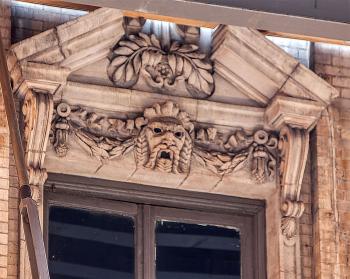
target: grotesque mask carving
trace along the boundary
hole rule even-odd
[[[191,133],[193,130],[193,125],[190,121],[188,114],[181,111],[178,106],[171,102],[168,102],[162,105],[157,104],[153,107],[145,110],[144,117],[147,123],[140,133],[136,143],[136,156],[138,164],[144,167],[152,169],[157,169],[164,172],[183,173],[189,171],[190,161],[192,150],[192,142]]]

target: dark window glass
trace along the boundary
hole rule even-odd
[[[182,223],[165,221],[158,221],[156,225],[156,279],[233,279],[240,278],[241,263],[240,262],[240,236],[239,231],[235,229],[208,225],[203,225]]]
[[[130,279],[134,278],[134,222],[132,218],[128,217],[68,208],[60,207],[51,207],[49,213],[49,268],[52,279]]]

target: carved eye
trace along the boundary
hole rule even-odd
[[[175,136],[178,138],[182,138],[183,136],[183,132],[175,132]]]
[[[154,128],[153,131],[155,134],[160,134],[162,131],[162,129],[160,128]]]

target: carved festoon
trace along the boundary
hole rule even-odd
[[[148,169],[174,173],[189,173],[192,156],[205,167],[220,176],[226,175],[241,169],[247,169],[256,183],[264,183],[274,179],[276,171],[277,136],[264,130],[257,130],[251,135],[242,130],[238,130],[232,133],[223,133],[212,127],[204,128],[200,127],[196,128],[189,115],[176,104],[169,101],[161,104],[156,103],[151,108],[146,108],[141,116],[133,119],[122,119],[100,114],[78,106],[71,106],[65,103],[58,103],[52,125],[51,142],[58,156],[65,156],[69,148],[69,141],[72,137],[89,155],[94,156],[101,161],[101,166],[109,160],[127,155],[133,150],[137,166]]]
[[[201,129],[197,132],[196,142],[198,146],[202,146],[202,148],[195,148],[194,153],[195,157],[205,166],[217,174],[222,175],[247,167],[251,172],[251,176],[253,180],[258,183],[262,183],[275,179],[276,165],[275,152],[277,148],[277,137],[263,130],[257,130],[251,135],[247,135],[243,130],[239,130],[231,135],[225,140],[224,135],[220,135],[215,129],[210,128],[205,130]],[[218,151],[211,150],[213,143],[216,147]]]
[[[175,90],[179,87],[183,86],[192,97],[199,98],[207,98],[213,93],[214,89],[213,68],[212,63],[206,54],[200,52],[199,46],[195,44],[172,41],[169,46],[162,42],[153,34],[149,35],[142,33],[130,35],[119,41],[109,55],[110,61],[107,70],[108,75],[110,79],[116,86],[126,88],[132,88],[139,80],[142,77],[151,89],[163,93],[167,93]]]

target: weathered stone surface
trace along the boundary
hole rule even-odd
[[[38,137],[33,144],[36,153],[35,160],[41,167],[32,169],[33,184],[42,184],[45,179],[44,167],[50,172],[70,174],[165,187],[175,188],[266,200],[267,206],[266,216],[267,230],[268,278],[300,278],[302,265],[306,262],[308,270],[303,271],[306,279],[310,274],[311,249],[303,244],[310,243],[310,202],[305,202],[308,196],[301,191],[304,170],[308,153],[308,136],[324,110],[337,95],[337,90],[263,37],[259,32],[246,28],[222,26],[215,31],[212,52],[210,57],[214,64],[213,70],[197,57],[201,69],[209,68],[215,89],[189,79],[192,73],[187,73],[188,83],[210,89],[207,101],[190,98],[183,86],[175,86],[170,92],[147,87],[145,77],[140,77],[140,88],[126,90],[121,82],[134,80],[139,64],[132,60],[133,72],[126,63],[121,72],[122,79],[111,79],[108,67],[124,56],[120,53],[136,47],[129,40],[125,40],[121,11],[101,9],[95,12],[13,46],[8,60],[15,90],[20,98],[28,100],[30,91],[45,95],[54,105],[55,111],[52,123],[52,144],[46,146],[47,130],[44,126],[32,125],[32,119],[50,121],[50,104],[35,108],[25,122],[28,139]],[[161,82],[169,78],[169,69],[175,66],[173,56],[160,56],[163,63],[158,72],[153,68],[151,78]],[[333,230],[334,222],[325,218],[326,212],[321,217],[315,216],[317,224]],[[334,244],[321,243],[319,251],[322,263],[334,258],[325,256],[325,251]],[[327,196],[319,199],[319,207],[332,208],[332,202]],[[147,37],[158,52],[164,51],[152,35]],[[344,211],[341,218],[346,219],[347,202],[341,202],[338,207]],[[322,172],[325,180],[329,173],[327,167],[320,164],[318,171]],[[278,159],[273,151],[277,146],[278,135],[281,153]],[[118,43],[115,57],[108,57],[112,48]],[[335,84],[339,86],[347,86],[347,81],[338,79]],[[199,87],[193,86],[190,91],[197,92]],[[276,180],[277,166],[281,178]],[[325,187],[327,193],[335,189]],[[340,197],[347,195],[343,192],[339,192]],[[211,80],[202,70],[202,75]],[[283,165],[277,165],[281,158]],[[187,52],[195,56],[200,54]],[[128,42],[128,49],[123,48]]]

